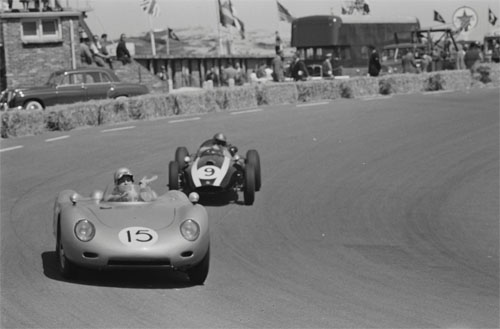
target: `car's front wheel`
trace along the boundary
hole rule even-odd
[[[176,149],[175,158],[175,162],[176,160],[179,164],[180,168],[184,168],[186,164],[185,159],[188,155],[189,157],[189,153],[186,147],[179,147]]]
[[[245,205],[251,205],[254,203],[255,195],[255,169],[253,165],[254,164],[248,163],[245,167],[245,176],[244,197],[244,201]]]
[[[43,110],[44,108],[40,102],[35,100],[29,100],[31,101],[27,101],[24,105],[24,108],[27,110]]]
[[[210,254],[210,248],[208,248],[206,254],[200,263],[199,263],[186,271],[187,274],[189,279],[193,284],[198,285],[203,285],[208,275],[209,270]]]
[[[77,268],[75,264],[68,260],[65,254],[65,250],[63,245],[61,241],[61,234],[60,229],[58,229],[56,247],[56,251],[58,268],[59,272],[64,278],[69,279],[74,278],[77,272]]]
[[[169,190],[179,190],[180,186],[179,179],[179,164],[175,161],[170,161],[169,166],[169,180],[168,187],[169,185]]]

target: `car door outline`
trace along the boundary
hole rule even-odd
[[[88,98],[86,88],[84,82],[84,75],[80,72],[70,72],[64,74],[61,80],[56,87],[57,103],[72,103],[82,101],[86,101]]]

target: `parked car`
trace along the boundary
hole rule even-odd
[[[199,196],[194,192],[188,196],[179,191],[169,191],[153,201],[131,201],[127,202],[105,201],[104,192],[96,189],[89,197],[85,197],[72,190],[64,190],[58,194],[54,205],[53,222],[53,232],[56,239],[56,253],[58,270],[63,277],[70,279],[76,276],[80,267],[92,269],[117,269],[134,268],[138,269],[167,268],[185,272],[190,282],[196,285],[203,284],[209,271],[210,245],[208,216],[204,207],[197,203]]]
[[[114,71],[108,69],[96,67],[89,67],[66,70],[60,70],[52,73],[49,78],[46,84],[42,86],[22,88],[14,88],[5,90],[0,98],[0,109],[16,108],[33,109],[44,109],[48,106],[59,104],[65,104],[96,99],[115,99],[141,95],[149,93],[148,88],[143,84],[121,82]]]

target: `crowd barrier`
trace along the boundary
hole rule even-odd
[[[209,88],[194,90],[178,91],[166,94],[158,93],[135,97],[123,100],[106,100],[92,101],[49,107],[44,110],[29,111],[16,109],[1,112],[1,138],[7,138],[41,134],[47,131],[66,131],[81,127],[106,125],[134,120],[154,120],[155,118],[213,112],[247,109],[265,105],[290,104],[345,98],[445,90],[463,90],[488,86],[500,86],[500,64],[486,64],[479,67],[478,71],[474,74],[467,70],[444,71],[418,74],[394,74],[377,77],[354,77],[347,79],[314,80],[295,82],[270,82],[231,87]]]

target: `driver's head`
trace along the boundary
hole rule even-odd
[[[226,146],[227,142],[227,140],[224,134],[219,132],[220,133],[215,134],[213,138],[216,143],[217,144],[222,146]]]
[[[116,186],[127,185],[132,185],[134,181],[132,172],[127,168],[120,168],[115,172],[114,177],[114,182]]]

